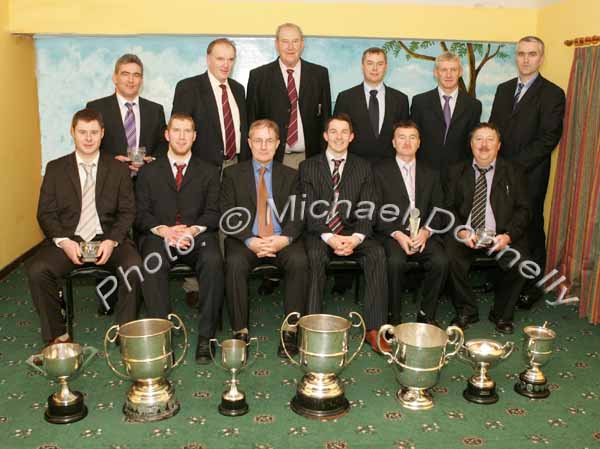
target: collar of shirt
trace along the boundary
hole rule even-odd
[[[492,168],[485,174],[489,174],[494,172],[495,170],[495,165],[496,159],[495,159],[486,167],[478,167],[481,168]],[[476,179],[479,175],[479,172],[477,163],[475,159],[473,159],[472,164],[472,166],[475,172],[476,176]]]
[[[134,107],[135,108],[139,108],[139,96],[137,96],[132,100],[128,100],[126,99],[118,93],[116,93],[116,95],[119,105],[120,109],[126,109],[125,103],[133,103]]]
[[[169,162],[169,164],[171,168],[174,175],[175,176],[177,172],[177,169],[174,164],[186,164],[186,166],[184,170],[183,171],[183,175],[187,171],[188,166],[192,156],[191,151],[184,159],[178,158],[176,157],[171,150],[168,150],[167,155]]]
[[[348,154],[347,150],[344,154],[341,155],[336,153],[335,153],[328,149],[326,151],[326,158],[330,165],[332,164],[332,159],[337,159],[335,160],[344,159],[344,165],[347,160]]]
[[[90,162],[89,163],[84,161],[77,152],[78,151],[75,151],[75,155],[76,159],[77,167],[81,167],[80,166],[81,163],[88,164],[95,164],[96,168],[98,167],[99,155],[101,154],[98,152],[93,160]]]
[[[229,90],[228,80],[225,80],[223,83],[218,80],[210,71],[207,71],[209,79],[210,82],[212,87],[215,92],[219,92],[220,95],[222,93],[220,85],[224,83],[228,90]]]
[[[364,91],[367,97],[371,96],[370,95],[370,91],[373,90],[377,90],[377,96],[380,96],[385,94],[385,92],[384,83],[382,82],[377,85],[372,87],[365,82],[363,82]]]
[[[278,58],[279,65],[283,76],[287,83],[288,74],[286,70],[291,69],[285,65],[281,60],[282,59]],[[299,60],[296,65],[296,66],[292,68],[294,70],[293,75],[296,81],[301,73],[301,60]]]
[[[534,77],[533,77],[523,84],[522,92],[525,92],[533,83],[537,78],[539,76],[539,72],[537,72]],[[517,79],[517,84],[515,89],[515,93],[517,92],[519,83],[522,83],[522,81],[519,76]]]
[[[403,170],[403,168],[406,168],[412,173],[416,163],[416,159],[414,159],[409,163],[407,163],[401,159],[397,156],[396,157],[396,161],[400,170]]]
[[[259,162],[254,159],[252,159],[252,163],[254,171],[255,172],[257,176],[257,181],[258,179],[259,171],[261,167],[265,167],[267,172],[272,172],[273,161],[272,161],[267,164],[266,165]]]
[[[458,88],[456,88],[453,92],[449,94],[443,91],[441,87],[438,86],[438,92],[442,105],[445,101],[444,96],[450,96],[451,98],[450,103],[455,102],[457,98],[458,94]]]

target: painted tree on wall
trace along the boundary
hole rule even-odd
[[[443,51],[449,51],[468,61],[469,81],[469,87],[466,86],[462,76],[459,81],[460,87],[465,90],[474,97],[476,97],[476,85],[478,76],[485,64],[496,57],[503,60],[510,56],[503,51],[504,44],[499,44],[492,50],[492,44],[483,44],[468,42],[452,42],[449,47],[445,41],[412,41],[406,45],[402,40],[394,40],[384,43],[383,48],[388,55],[391,52],[396,58],[403,50],[406,54],[407,61],[412,58],[430,61],[435,61],[435,57],[418,52],[434,46],[438,43]],[[480,58],[478,62],[476,58]]]

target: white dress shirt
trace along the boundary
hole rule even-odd
[[[240,116],[239,109],[233,94],[227,80],[223,83],[219,82],[215,76],[208,70],[208,75],[215,98],[216,101],[224,148],[224,155],[226,152],[226,137],[224,120],[223,116],[222,95],[222,89],[219,84],[225,84],[226,86],[227,96],[231,112],[235,134],[236,154],[239,154],[241,141]]]
[[[123,97],[118,93],[116,93],[117,100],[118,102],[122,120],[123,124],[125,123],[125,118],[129,108],[124,104],[128,102],[133,104],[132,110],[134,114],[135,119],[136,133],[136,141],[135,146],[139,147],[141,124],[139,102],[139,96],[136,96],[132,101],[128,100]]]
[[[524,84],[520,94],[518,99],[517,102],[521,100],[527,91],[531,86],[533,83],[537,78],[539,74],[539,71],[538,73],[526,82],[523,82],[518,76],[517,85],[517,86],[515,90],[515,96],[518,89],[518,84],[520,83]]]
[[[441,87],[438,86],[438,92],[441,104],[442,112],[445,104],[445,101],[444,96],[450,96],[449,104],[451,115],[452,116],[455,108],[458,95],[458,88],[455,89],[452,93],[448,94],[443,91]]]
[[[290,147],[286,142],[285,151],[287,153],[305,152],[306,145],[305,142],[303,126],[300,110],[299,100],[301,76],[301,63],[300,59],[294,68],[293,77],[298,98],[297,113],[298,135],[298,139],[295,144]],[[287,74],[288,67],[279,59],[279,64],[286,88],[287,93],[288,77],[288,72]]]
[[[364,89],[366,101],[367,109],[368,110],[370,98],[371,97],[370,92],[372,90],[377,90],[376,96],[378,101],[379,111],[379,131],[380,133],[383,124],[385,112],[385,87],[383,83],[379,83],[378,85],[373,87],[369,85],[365,82],[363,82]]]

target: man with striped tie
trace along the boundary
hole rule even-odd
[[[94,110],[84,109],[75,114],[72,121],[71,133],[75,146],[75,152],[49,162],[41,186],[37,217],[46,239],[37,253],[25,263],[32,299],[40,318],[42,337],[45,343],[70,341],[61,313],[58,280],[74,269],[83,265],[79,243],[85,241],[101,241],[95,264],[116,271],[121,267],[126,274],[130,267],[140,267],[142,263],[133,243],[127,236],[135,216],[135,204],[131,179],[126,165],[120,163],[107,154],[101,154],[99,150],[104,131],[102,116]],[[139,283],[139,276],[133,271],[127,275],[127,282],[119,275],[118,301],[116,305],[116,319],[120,325],[136,318],[137,305],[136,300]]]
[[[330,117],[326,124],[323,136],[328,145],[325,152],[300,163],[300,179],[302,191],[306,196],[306,226],[305,243],[310,269],[307,313],[322,313],[323,296],[326,280],[326,269],[331,257],[345,257],[357,260],[363,269],[365,280],[364,318],[367,329],[367,342],[378,353],[376,338],[378,329],[387,321],[387,279],[385,253],[383,247],[372,238],[374,215],[368,209],[370,203],[375,209],[376,191],[370,164],[360,157],[348,152],[348,147],[354,136],[350,117],[344,113]]]
[[[520,264],[528,255],[526,230],[530,220],[530,211],[527,196],[526,176],[521,166],[498,156],[501,136],[497,127],[490,123],[480,123],[472,130],[470,141],[474,159],[456,164],[449,169],[449,185],[445,201],[447,210],[455,216],[454,229],[446,235],[445,245],[449,261],[449,276],[453,301],[457,314],[451,323],[464,329],[479,320],[477,303],[468,279],[468,273],[472,263],[478,253],[494,254],[498,260],[494,275],[494,304],[488,315],[489,320],[494,323],[497,331],[509,334],[513,332],[513,313],[519,294],[528,274],[522,268]],[[483,241],[476,236],[478,230],[484,229],[494,235],[493,241]]]

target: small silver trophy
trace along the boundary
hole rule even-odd
[[[410,209],[409,214],[409,229],[411,241],[412,240],[416,239],[419,232],[420,226],[420,210],[416,207]],[[410,244],[410,250],[414,252],[418,249]]]
[[[140,167],[144,165],[144,159],[146,155],[146,147],[127,147],[127,157],[131,160],[131,164],[136,167]]]
[[[476,231],[476,248],[487,248],[491,247],[494,243],[494,239],[496,235],[495,231],[487,228],[477,228]]]
[[[528,326],[523,329],[525,336],[523,347],[523,355],[528,364],[528,369],[519,375],[519,382],[516,383],[514,388],[517,393],[532,399],[542,399],[547,397],[551,394],[547,384],[547,379],[540,367],[546,364],[552,357],[554,350],[554,341],[556,338],[556,332],[547,327],[548,322],[544,322],[543,326]]]
[[[91,241],[87,242],[83,241],[78,245],[80,245],[81,255],[81,261],[85,263],[95,263],[97,260],[97,255],[101,242],[99,241]]]

